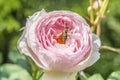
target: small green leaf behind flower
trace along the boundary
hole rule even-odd
[[[108,78],[107,80],[120,80],[120,71],[114,71],[116,72],[112,72]]]
[[[97,74],[99,73],[95,74],[88,78],[87,80],[104,80],[102,76],[100,75],[102,74]]]
[[[5,64],[1,66],[0,69],[0,80],[32,80],[31,76],[29,76],[31,75],[27,72],[28,71],[23,68],[15,64]]]

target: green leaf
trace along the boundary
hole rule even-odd
[[[2,80],[32,80],[31,76],[29,74],[26,70],[19,66],[15,64],[5,64],[1,66],[0,69],[0,75],[1,73],[0,78]]]
[[[10,17],[6,17],[8,18],[0,22],[2,23],[0,25],[3,25],[8,32],[12,32],[14,30],[19,30],[20,26],[19,22],[16,20],[14,20],[16,19],[11,16],[8,16]]]
[[[102,76],[99,74],[94,74],[94,75],[88,78],[87,80],[104,80]]]
[[[14,49],[11,49],[8,56],[11,61],[15,63],[19,62],[17,61],[22,59],[25,60],[26,59],[25,56],[19,53],[16,47],[12,48]]]
[[[87,74],[82,71],[81,71],[78,76],[79,76],[79,79],[77,80],[87,80],[88,78],[88,74]]]
[[[3,59],[3,55],[0,51],[0,65],[2,63]]]
[[[120,80],[120,71],[114,71],[116,72],[112,72],[108,78],[107,80]]]

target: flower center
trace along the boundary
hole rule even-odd
[[[64,30],[63,30],[62,34],[57,37],[59,38],[56,38],[57,43],[61,44],[65,44],[68,37],[69,28],[67,27],[66,26]]]

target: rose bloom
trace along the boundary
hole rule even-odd
[[[27,19],[26,26],[22,35],[18,42],[18,48],[20,52],[32,58],[37,65],[44,70],[44,74],[42,78],[42,80],[73,80],[77,72],[78,72],[90,66],[96,62],[99,58],[99,51],[98,53],[99,48],[101,45],[99,38],[94,34],[91,33],[89,25],[86,22],[81,16],[73,12],[69,11],[61,10],[49,12],[47,13],[44,9],[42,10],[37,12],[31,16]]]

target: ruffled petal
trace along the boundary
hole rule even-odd
[[[29,55],[29,52],[27,48],[26,39],[26,29],[25,27],[22,35],[18,41],[17,43],[18,47],[18,50],[21,52],[19,53],[24,53],[25,55]]]
[[[98,51],[101,45],[101,41],[99,37],[97,35],[93,34],[92,33],[92,37],[93,43],[92,41],[93,45],[93,50]]]
[[[82,70],[94,64],[100,57],[100,53],[98,52],[101,45],[101,43],[100,39],[97,35],[93,34],[92,35],[92,46],[93,44],[92,50],[90,55],[87,59],[80,63],[76,66],[70,69],[68,72],[77,72]]]
[[[28,35],[31,35],[29,34],[28,34],[28,30],[30,27],[34,27],[36,26],[31,26],[35,24],[34,21],[38,22],[36,21],[40,19],[37,18],[41,18],[38,16],[42,16],[46,14],[46,12],[43,8],[41,11],[35,13],[27,19],[26,27],[25,27],[22,35],[18,41],[17,43],[19,51],[22,53],[26,54],[24,55],[29,55],[29,52],[27,48],[28,48],[27,41],[26,42]],[[34,31],[35,30],[31,31],[34,32]]]
[[[36,43],[35,36],[34,33],[35,35],[34,30],[35,26],[38,20],[43,17],[44,14],[45,16],[46,12],[44,9],[42,10],[38,12],[37,12],[31,16],[27,19],[27,22],[22,35],[18,41],[17,43],[18,47],[18,49],[20,52],[21,53],[30,57],[35,61],[38,66],[42,68],[43,67],[44,67],[42,63],[41,62],[38,57],[32,49],[34,48],[30,48],[33,46],[29,44],[34,43]],[[29,34],[29,29],[31,31]],[[31,41],[35,41],[35,42],[31,42]],[[30,37],[30,38],[27,37],[31,36]],[[30,40],[31,43],[29,43]]]

